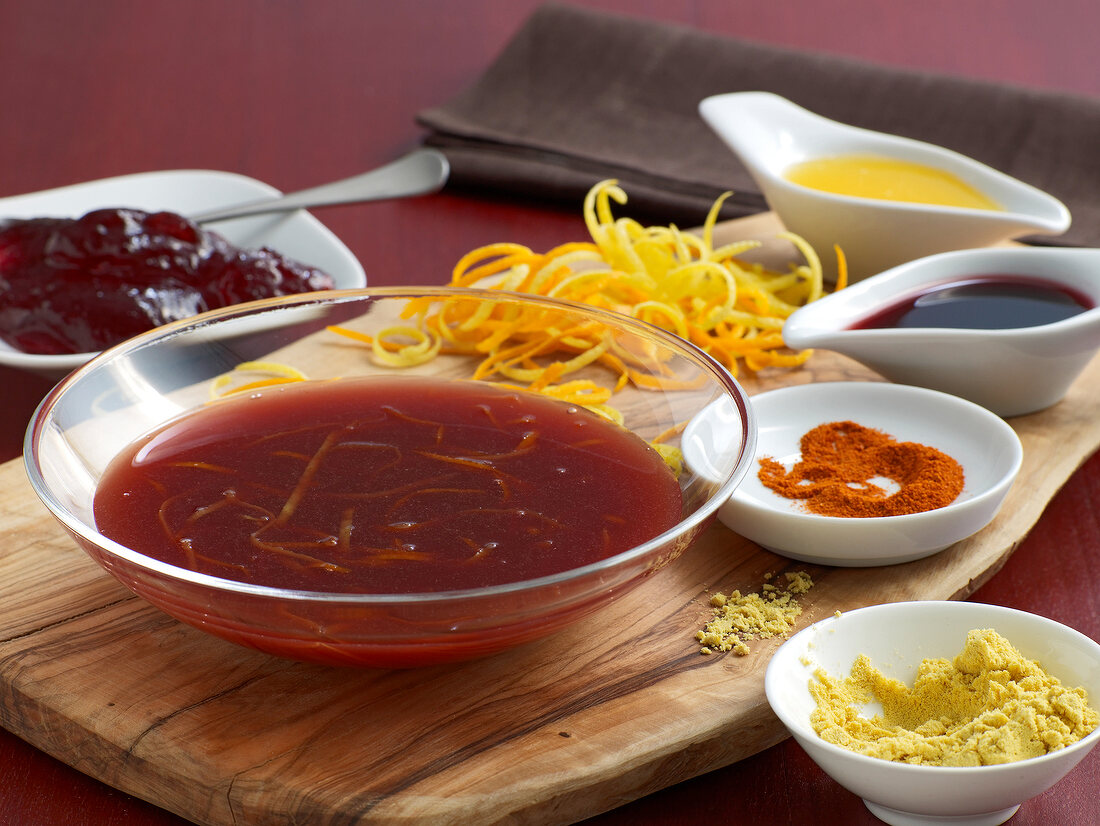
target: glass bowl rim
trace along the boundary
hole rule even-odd
[[[716,360],[694,344],[658,326],[626,315],[564,299],[497,289],[444,286],[367,286],[261,299],[212,310],[149,330],[103,351],[58,382],[37,406],[26,429],[23,451],[24,466],[33,491],[52,514],[67,530],[106,554],[159,577],[228,594],[330,604],[379,605],[449,603],[523,592],[535,592],[618,568],[699,527],[717,512],[746,474],[755,455],[757,423],[748,395],[735,377]],[[543,577],[474,588],[398,594],[296,590],[246,583],[192,571],[152,558],[105,537],[63,505],[53,493],[38,466],[38,444],[45,419],[68,389],[109,361],[225,319],[257,315],[284,308],[334,304],[382,298],[395,299],[430,298],[471,298],[535,304],[552,309],[590,316],[643,337],[654,338],[707,371],[736,406],[742,422],[742,443],[736,463],[724,482],[695,511],[658,536],[611,557]]]

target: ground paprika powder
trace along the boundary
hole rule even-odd
[[[807,432],[800,440],[801,458],[789,471],[773,457],[761,457],[758,477],[765,486],[787,498],[801,500],[809,511],[820,515],[844,517],[883,517],[923,512],[949,505],[963,490],[964,472],[955,459],[933,447],[913,442],[900,442],[884,432],[849,421],[823,423]]]

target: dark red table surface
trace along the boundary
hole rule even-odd
[[[132,0],[40,0],[34,3],[0,2],[0,197],[131,172],[177,168],[206,168],[244,173],[287,191],[354,174],[390,160],[420,139],[415,112],[448,100],[476,78],[535,6],[538,0],[194,0],[184,3],[139,3]],[[1093,0],[887,3],[878,0],[592,0],[582,5],[694,26],[714,33],[906,66],[1100,96],[1100,60],[1094,39],[1100,28],[1100,5]],[[426,199],[331,208],[317,215],[359,255],[372,284],[444,283],[455,260],[472,247],[498,240],[517,241],[538,249],[585,237],[580,213],[523,202],[446,194]],[[857,798],[828,779],[790,740],[739,763],[678,785],[592,819],[599,824],[703,822],[781,824],[877,823]],[[1009,561],[972,599],[1042,613],[1100,639],[1100,455],[1095,455],[1071,478]],[[184,823],[178,817],[92,780],[0,729],[0,825],[155,826]],[[1100,822],[1100,754],[1094,753],[1055,788],[1021,807],[1014,824],[1094,824]],[[19,457],[24,426],[50,382],[0,367],[0,461]]]

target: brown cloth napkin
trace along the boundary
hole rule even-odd
[[[1073,216],[1073,227],[1063,236],[1034,236],[1030,242],[1100,246],[1100,100],[929,73],[894,69],[855,60],[714,36],[694,29],[550,3],[537,10],[475,84],[451,102],[419,113],[418,122],[430,130],[426,142],[442,148],[453,165],[450,186],[578,205],[591,185],[605,177],[619,178],[630,199],[622,213],[690,226],[701,223],[714,199],[729,188],[735,191],[722,216],[733,217],[767,209],[747,171],[697,114],[698,101],[711,94],[748,90],[772,91],[822,115],[846,123],[923,140],[954,149],[1046,191],[1065,202]]]

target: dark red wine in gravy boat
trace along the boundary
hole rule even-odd
[[[347,593],[412,593],[474,588],[541,577],[607,558],[652,539],[677,524],[681,517],[681,492],[677,479],[658,453],[638,435],[588,410],[530,392],[504,389],[483,382],[399,377],[368,377],[290,384],[220,400],[172,422],[127,448],[111,462],[98,486],[93,506],[98,529],[116,542],[173,565],[232,580],[293,589]]]
[[[1036,278],[1011,275],[978,275],[931,286],[900,299],[851,325],[851,329],[912,328],[952,328],[994,330],[1033,327],[1057,322],[1092,309],[1093,303],[1085,296],[1062,285]]]

